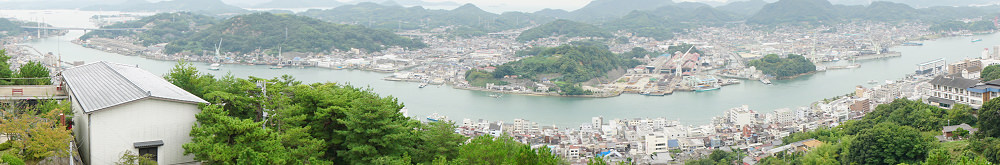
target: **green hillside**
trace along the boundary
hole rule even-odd
[[[352,25],[335,24],[307,17],[284,14],[256,13],[254,14],[242,15],[227,19],[216,25],[169,44],[166,48],[166,53],[191,52],[214,51],[214,47],[222,40],[221,51],[228,52],[247,53],[262,49],[269,49],[276,50],[281,46],[284,51],[295,52],[327,52],[335,50],[345,51],[355,48],[371,52],[380,51],[392,46],[399,46],[409,48],[422,48],[427,46],[420,41],[402,37],[386,30],[378,30]]]
[[[567,20],[558,20],[527,30],[521,33],[517,38],[518,41],[531,41],[542,38],[554,36],[577,37],[598,37],[609,38],[613,36],[611,33],[607,32],[600,28],[593,25]]]
[[[104,28],[147,28],[150,30],[142,31],[90,31],[79,38],[83,40],[96,37],[105,38],[114,38],[123,36],[136,38],[140,44],[146,46],[163,43],[168,43],[185,38],[189,37],[199,31],[207,28],[219,22],[218,19],[203,15],[186,12],[181,12],[177,13],[161,13],[151,16],[145,17],[137,21],[133,21],[113,24]]]
[[[388,6],[367,2],[354,5],[347,5],[325,10],[310,10],[298,14],[337,23],[354,24],[372,28],[398,30],[430,29],[442,27],[468,28],[479,34],[521,28],[554,20],[550,17],[516,12],[508,12],[501,14],[489,13],[471,4],[467,4],[452,10],[434,10],[416,7]]]

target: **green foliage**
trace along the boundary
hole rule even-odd
[[[2,154],[2,156],[0,156],[0,163],[3,163],[9,165],[25,165],[25,162],[21,159],[17,157],[10,154]]]
[[[897,99],[891,103],[879,105],[872,112],[865,115],[863,122],[859,122],[859,123],[871,126],[878,123],[886,122],[890,122],[905,126],[916,128],[921,131],[940,131],[947,123],[947,119],[949,118],[947,110],[923,103],[919,101],[913,101],[905,99]],[[957,125],[956,121],[951,125]]]
[[[228,52],[235,52],[239,54],[267,50],[277,50],[280,46],[284,51],[295,52],[315,52],[346,51],[355,48],[371,52],[380,51],[392,46],[398,46],[406,48],[422,48],[427,46],[423,42],[399,36],[387,30],[376,30],[354,25],[335,24],[307,17],[284,14],[256,13],[254,14],[242,15],[227,19],[213,26],[167,45],[165,49],[165,53],[177,53],[182,52],[199,53],[203,51],[214,51],[215,46],[222,40],[221,51]]]
[[[605,31],[604,30],[593,25],[567,20],[557,20],[552,22],[533,28],[524,31],[517,37],[517,41],[533,41],[542,38],[553,36],[578,37],[589,37],[610,38],[614,36],[610,33]]]
[[[979,111],[978,118],[979,131],[975,133],[985,137],[993,137],[1000,138],[1000,99],[992,99],[986,102]]]
[[[814,64],[803,56],[790,54],[785,58],[781,58],[777,55],[771,54],[763,57],[763,58],[749,61],[749,65],[757,68],[755,69],[761,70],[764,74],[768,74],[779,78],[780,79],[788,78],[802,74],[816,71],[816,68]]]
[[[733,162],[741,159],[741,154],[728,152],[720,150],[714,150],[708,157],[699,159],[694,159],[685,161],[685,165],[706,165],[727,164],[733,164]]]
[[[530,164],[545,165],[566,164],[559,157],[555,155],[546,147],[542,147],[534,149],[527,145],[516,141],[511,137],[507,136],[493,137],[489,135],[474,137],[469,143],[461,146],[459,152],[459,156],[447,164],[474,164],[478,165],[495,164]]]
[[[647,56],[651,57],[651,58],[655,57],[660,54],[655,52],[651,52],[646,50],[646,49],[639,47],[634,47],[631,51],[627,52],[621,54],[622,57],[627,58],[643,58]]]
[[[5,151],[9,149],[11,149],[12,145],[11,141],[7,141],[3,143],[0,143],[0,151]]]
[[[15,76],[14,72],[10,69],[10,65],[8,62],[11,57],[7,55],[6,54],[6,50],[2,49],[0,49],[0,85],[13,85],[15,81],[7,79],[2,79],[5,78],[11,78],[15,77]]]
[[[951,160],[950,153],[948,153],[948,151],[941,149],[934,149],[929,152],[926,161],[922,164],[927,165],[948,165],[953,164]]]
[[[21,79],[15,80],[17,85],[51,85],[52,83],[49,77],[50,77],[49,69],[38,62],[31,61],[26,64],[22,65],[20,69],[18,69],[18,78],[39,78],[37,79]]]
[[[835,144],[827,143],[815,148],[811,150],[807,153],[800,159],[802,164],[827,165],[836,165],[841,164],[838,159],[842,151],[842,146],[839,144]]]
[[[0,18],[0,31],[4,31],[7,33],[0,33],[0,37],[9,36],[13,36],[18,35],[23,33],[23,29],[17,24],[5,18]]]
[[[271,129],[262,129],[263,122],[257,122],[247,119],[241,119],[229,116],[227,112],[220,106],[216,105],[209,105],[203,107],[201,112],[195,116],[199,124],[194,126],[190,134],[192,138],[191,142],[182,145],[185,150],[185,154],[193,154],[196,160],[201,161],[206,164],[302,164],[300,163],[292,163],[297,160],[307,160],[305,159],[294,159],[290,158],[286,148],[282,146],[278,138],[278,134]]]
[[[164,76],[164,79],[181,88],[199,97],[204,97],[207,92],[208,91],[214,88],[211,84],[215,84],[215,79],[212,75],[208,74],[199,73],[197,69],[189,62],[181,60]]]
[[[503,73],[488,72],[481,70],[475,69],[471,69],[466,72],[466,80],[473,86],[481,87],[485,87],[489,84],[502,85],[508,85],[509,83],[505,81],[499,80],[504,76],[500,76],[498,79],[496,75]]]
[[[106,26],[103,28],[148,28],[148,30],[142,31],[90,31],[79,38],[85,40],[92,38],[104,38],[131,37],[137,39],[140,45],[148,46],[163,43],[168,43],[185,38],[190,37],[197,32],[218,23],[220,21],[208,16],[186,12],[179,12],[175,13],[160,13],[152,16],[144,17],[141,20],[118,23]]]
[[[126,152],[120,157],[118,162],[115,162],[115,165],[156,165],[157,163],[156,161],[152,160],[152,159],[151,155],[139,155],[135,153],[130,150],[126,150]]]
[[[604,27],[611,30],[624,30],[632,33],[636,36],[653,38],[659,40],[668,40],[673,38],[675,33],[680,32],[689,26],[686,25],[668,21],[662,17],[653,14],[645,11],[634,11],[620,18],[603,24]]]
[[[509,62],[500,67],[509,67],[513,69],[515,75],[519,75],[526,78],[534,78],[538,75],[545,74],[559,74],[563,75],[554,79],[574,83],[583,82],[603,76],[609,71],[615,69],[633,67],[628,65],[630,60],[626,60],[611,52],[606,47],[592,46],[565,45],[552,48],[532,49],[530,53],[537,53],[530,57],[524,58],[518,61]]]
[[[811,22],[821,22],[832,21],[836,19],[837,15],[832,4],[830,2],[823,0],[780,0],[780,1],[766,5],[757,13],[747,19],[747,23],[754,24],[774,25],[788,23]]]
[[[51,156],[65,156],[69,154],[65,149],[66,145],[72,138],[70,134],[71,131],[66,129],[66,127],[58,124],[60,111],[53,109],[45,110],[43,114],[36,114],[31,111],[13,111],[17,109],[30,109],[23,107],[4,107],[6,111],[0,119],[0,131],[9,137],[11,141],[8,141],[14,150],[7,151],[7,153],[17,154],[18,157],[28,160],[41,160]]]
[[[991,65],[986,67],[981,71],[980,76],[982,79],[982,81],[991,81],[995,80],[1000,79],[1000,65]]]
[[[996,30],[997,28],[993,22],[988,20],[981,21],[976,21],[967,23],[958,21],[943,21],[932,25],[928,30],[935,31],[958,31],[962,30],[975,31],[987,31]],[[986,80],[986,77],[983,77],[984,81],[988,81],[997,79],[996,74],[998,73],[992,73],[997,69],[992,69],[990,74],[986,74],[987,69],[983,69],[985,70],[980,74],[991,76],[989,80]]]
[[[556,84],[559,88],[559,93],[562,95],[566,95],[570,96],[577,95],[589,95],[593,94],[593,92],[588,90],[584,90],[580,84],[573,84],[565,82],[557,82]]]
[[[346,5],[331,9],[323,10],[310,10],[298,14],[333,22],[350,23],[378,29],[406,30],[425,29],[431,29],[441,27],[453,27],[448,30],[454,35],[463,37],[484,35],[487,33],[527,27],[539,23],[551,22],[554,18],[519,12],[507,12],[500,14],[496,14],[484,11],[473,5],[468,4],[452,10],[433,10],[420,7],[410,7],[382,5],[374,3],[365,2],[354,5]]]
[[[827,143],[832,143],[837,141],[844,136],[841,131],[834,128],[825,127],[821,127],[810,131],[793,133],[788,136],[782,138],[783,144],[788,144],[808,139],[815,139]]]
[[[848,163],[867,164],[887,164],[910,163],[918,162],[924,160],[929,150],[935,147],[936,141],[934,138],[922,135],[919,130],[913,128],[908,126],[902,126],[892,123],[879,123],[872,128],[861,131],[853,142],[846,145],[846,149],[848,153],[844,155],[844,161]]]
[[[970,139],[969,144],[967,149],[972,151],[980,155],[990,162],[995,163],[1000,163],[1000,139],[992,137],[987,137],[980,139]],[[971,158],[974,156],[966,156]]]
[[[430,122],[423,128],[424,132],[420,137],[420,143],[417,147],[417,149],[423,152],[414,153],[414,160],[417,162],[430,162],[439,157],[454,159],[458,156],[460,147],[467,139],[467,137],[454,133],[456,128],[454,122],[446,121]]]

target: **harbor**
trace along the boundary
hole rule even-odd
[[[623,94],[617,97],[603,98],[563,97],[543,97],[508,94],[498,98],[492,97],[496,92],[455,89],[447,86],[430,85],[424,88],[418,88],[419,82],[410,83],[382,80],[394,74],[344,69],[336,70],[316,67],[272,69],[267,65],[223,64],[218,71],[209,70],[211,63],[195,62],[195,66],[202,72],[222,76],[229,74],[239,77],[253,76],[258,77],[279,77],[287,74],[307,83],[320,82],[335,82],[365,88],[370,87],[376,93],[397,98],[407,106],[410,116],[425,117],[433,113],[446,115],[453,119],[468,118],[480,118],[490,120],[510,120],[518,118],[562,126],[579,126],[579,120],[601,115],[607,118],[632,118],[638,116],[661,116],[679,121],[685,124],[708,124],[711,118],[731,108],[746,104],[762,112],[769,112],[778,108],[803,106],[822,99],[844,94],[872,80],[882,80],[902,77],[913,72],[916,64],[945,57],[949,62],[979,56],[983,48],[1000,45],[999,34],[976,36],[984,41],[972,43],[968,37],[955,37],[924,41],[925,46],[908,46],[890,47],[890,51],[900,52],[904,56],[880,60],[856,61],[863,66],[853,69],[830,70],[802,76],[791,80],[770,80],[773,85],[766,85],[758,79],[738,80],[742,83],[729,85],[717,90],[705,92],[675,92],[665,97],[653,97],[636,94]],[[52,37],[22,43],[44,52],[61,52],[63,61],[81,61],[85,62],[104,61],[133,64],[158,75],[166,74],[176,63],[133,56],[126,56],[83,47],[72,43],[72,39],[82,35],[82,31],[70,31],[66,36]],[[56,27],[85,27],[92,26],[87,20],[90,16],[87,12],[73,11],[58,11],[46,19]],[[848,59],[827,63],[831,66],[852,64]]]

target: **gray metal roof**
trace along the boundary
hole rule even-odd
[[[101,61],[71,68],[61,72],[70,91],[86,113],[95,111],[141,99],[152,98],[183,102],[196,103],[208,103],[208,102],[168,82],[164,79],[149,72],[132,65],[121,64]]]
[[[949,87],[960,88],[968,88],[974,86],[979,83],[981,82],[977,80],[968,79],[957,77],[951,77],[939,76],[931,80],[930,83],[936,85],[941,85]]]

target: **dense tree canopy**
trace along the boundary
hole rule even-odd
[[[511,67],[513,75],[518,75],[530,78],[534,78],[542,74],[562,74],[556,80],[574,83],[583,82],[595,78],[603,76],[609,71],[616,69],[632,67],[638,65],[638,61],[625,59],[609,51],[606,47],[592,46],[563,45],[558,47],[533,49],[534,51],[531,57],[524,58],[518,61],[508,62],[500,67]]]
[[[33,78],[31,79],[19,79],[15,81],[17,85],[51,85],[52,83],[50,77],[49,69],[39,62],[32,61],[23,65],[18,69],[18,73],[17,78]]]
[[[600,28],[593,25],[567,20],[558,20],[523,31],[517,38],[518,41],[531,41],[543,38],[554,36],[577,37],[589,37],[610,38],[614,36],[612,34]]]
[[[484,11],[474,5],[468,4],[452,10],[434,10],[421,7],[408,7],[378,4],[369,2],[365,2],[354,5],[347,5],[325,10],[310,10],[299,14],[337,23],[355,24],[372,28],[381,29],[404,30],[429,29],[441,27],[451,27],[450,32],[463,36],[477,36],[492,32],[521,28],[540,23],[544,23],[554,20],[553,18],[532,14],[517,12],[507,12],[500,14],[496,14]]]
[[[816,68],[814,64],[803,56],[790,54],[786,58],[782,58],[775,54],[769,54],[760,59],[752,60],[749,62],[749,66],[754,66],[757,70],[761,70],[764,74],[768,74],[776,77],[780,79],[789,78],[802,74],[816,71]]]
[[[203,51],[213,51],[222,40],[221,51],[227,52],[248,53],[258,51],[262,49],[278,50],[279,46],[283,51],[294,52],[316,52],[345,51],[355,48],[371,52],[380,51],[393,46],[398,46],[406,48],[422,48],[426,46],[423,42],[399,36],[387,30],[377,30],[354,25],[335,24],[308,17],[285,14],[255,13],[256,14],[241,15],[227,19],[215,25],[184,38],[177,40],[166,46],[166,53],[192,52],[198,54]]]
[[[178,12],[176,13],[160,13],[152,16],[144,17],[141,20],[117,23],[103,27],[106,28],[146,28],[149,30],[141,31],[90,31],[79,38],[82,40],[98,37],[104,38],[131,37],[137,39],[140,44],[146,46],[163,43],[168,43],[192,36],[192,35],[213,25],[220,21],[215,18],[203,15],[186,12]]]
[[[978,117],[980,129],[977,133],[981,136],[985,137],[989,137],[1000,138],[1000,99],[992,99],[986,102],[979,111]]]
[[[913,163],[922,161],[926,156],[928,151],[935,147],[936,140],[932,137],[924,136],[917,130],[908,126],[902,126],[892,123],[879,123],[872,128],[864,130],[859,133],[854,141],[846,146],[847,154],[844,155],[844,160],[849,163],[866,164],[888,164]]]
[[[991,65],[986,67],[980,72],[980,76],[982,79],[982,81],[991,81],[995,80],[1000,79],[1000,65]]]
[[[482,137],[464,145],[466,137],[454,133],[454,124],[442,122],[424,124],[403,115],[399,112],[404,106],[394,98],[380,96],[369,89],[331,83],[302,84],[289,76],[270,79],[264,79],[252,77],[245,79],[228,76],[218,79],[198,72],[188,64],[182,63],[165,75],[169,81],[188,91],[203,91],[205,99],[213,104],[201,106],[202,112],[196,116],[199,123],[191,130],[192,141],[184,145],[185,153],[194,155],[195,159],[207,164],[394,164],[426,163],[451,164],[488,164],[492,162],[508,162],[534,164],[558,164],[562,161],[545,149],[532,149],[507,137]],[[511,154],[505,157],[492,156]]]

